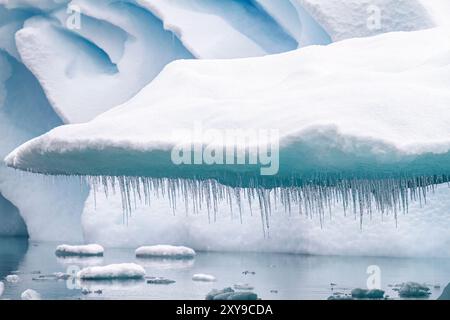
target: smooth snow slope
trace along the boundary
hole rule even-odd
[[[277,178],[312,175],[316,172],[344,174],[362,177],[386,177],[404,175],[449,175],[450,120],[448,116],[450,72],[450,53],[449,33],[448,29],[431,29],[417,32],[386,34],[371,38],[348,40],[325,47],[311,47],[283,54],[251,59],[212,61],[180,61],[170,64],[157,79],[127,103],[108,112],[85,124],[62,126],[19,147],[6,158],[7,165],[15,168],[49,174],[106,175],[129,175],[153,177],[218,178],[221,172],[236,173],[245,179],[259,172],[259,166],[238,167],[234,166],[175,166],[170,157],[171,148],[181,143],[193,143],[187,135],[181,139],[174,134],[177,130],[190,129],[200,122],[204,129],[252,128],[259,129],[279,129],[281,139],[280,170]],[[209,144],[208,136],[202,141],[195,140],[195,144]]]

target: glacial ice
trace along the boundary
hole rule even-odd
[[[0,236],[27,236],[28,234],[26,225],[17,208],[6,199],[0,194]]]
[[[449,157],[450,153],[448,106],[450,99],[448,72],[449,30],[442,27],[416,32],[383,34],[375,37],[347,40],[324,47],[314,46],[287,53],[259,58],[212,61],[208,60],[177,61],[167,66],[158,78],[127,103],[101,115],[88,123],[62,126],[24,144],[5,158],[9,167],[47,174],[85,175],[94,188],[101,187],[109,194],[118,188],[123,199],[123,211],[129,214],[136,199],[148,202],[153,194],[166,197],[174,209],[180,202],[195,212],[202,206],[215,213],[218,200],[256,203],[262,211],[261,217],[267,228],[272,209],[277,202],[289,211],[296,206],[308,213],[318,213],[321,218],[335,202],[343,203],[345,210],[352,209],[362,223],[363,215],[376,211],[407,212],[410,200],[423,202],[435,185],[448,182],[450,173]],[[196,123],[200,123],[203,131],[233,128],[277,128],[280,137],[279,172],[274,176],[259,176],[261,165],[232,166],[220,165],[175,165],[171,160],[171,150],[178,145],[200,147],[216,143],[216,149],[224,146],[205,135],[198,137],[192,134],[176,135],[176,131],[197,130]],[[251,152],[242,141],[231,141],[240,149]]]
[[[55,254],[58,256],[103,256],[104,252],[104,248],[101,246],[97,244],[90,244],[88,245],[80,245],[76,246],[72,245],[59,245],[56,249]]]
[[[0,299],[2,295],[3,295],[5,287],[4,283],[1,281],[0,282]]]
[[[66,122],[80,122],[89,120],[100,113],[118,104],[126,101],[148,83],[172,58],[168,58],[164,63],[155,65],[147,53],[151,51],[159,61],[166,59],[168,51],[177,57],[193,57],[191,56],[218,58],[222,54],[231,54],[230,47],[240,51],[238,56],[255,56],[253,49],[239,45],[233,39],[249,43],[258,43],[261,49],[260,55],[265,52],[277,52],[286,50],[293,45],[293,38],[301,47],[311,44],[326,44],[332,40],[369,35],[398,30],[415,30],[437,25],[448,25],[448,0],[415,0],[399,3],[395,0],[358,1],[350,0],[341,1],[331,0],[279,0],[275,2],[265,0],[245,1],[240,9],[235,10],[236,16],[226,13],[223,6],[199,4],[198,15],[213,7],[214,12],[222,17],[225,28],[218,34],[233,34],[235,38],[225,39],[220,48],[202,47],[211,41],[200,41],[203,36],[198,30],[209,32],[209,37],[217,40],[218,35],[214,27],[205,31],[203,24],[210,20],[219,21],[202,13],[202,21],[186,27],[185,22],[193,12],[193,0],[183,1],[186,10],[181,15],[178,9],[183,6],[180,1],[171,7],[165,1],[143,0],[137,5],[120,1],[111,2],[106,0],[96,1],[76,0],[72,3],[82,9],[82,28],[69,30],[65,24],[68,1],[46,0],[39,1],[23,0],[6,1],[0,0],[0,135],[5,138],[0,143],[0,155],[4,156],[20,144],[62,123],[59,117]],[[168,84],[171,77],[177,77],[174,86],[176,93],[193,90],[194,96],[185,95],[191,103],[196,103],[194,92],[198,91],[198,96],[202,95],[203,87],[209,91],[203,104],[205,108],[209,103],[225,102],[231,98],[243,98],[243,108],[253,104],[258,105],[260,101],[251,101],[254,95],[266,92],[266,88],[277,87],[284,96],[292,97],[291,105],[296,97],[293,89],[298,90],[296,85],[301,86],[302,103],[309,101],[309,96],[318,103],[331,103],[333,98],[340,98],[345,91],[347,86],[354,87],[364,103],[363,94],[372,98],[379,95],[381,99],[373,99],[372,104],[379,104],[379,111],[392,101],[396,104],[404,102],[406,93],[420,89],[409,100],[426,109],[435,97],[427,99],[427,91],[430,96],[436,94],[438,103],[443,106],[448,103],[447,96],[442,94],[444,86],[448,86],[447,72],[449,60],[448,55],[449,49],[444,47],[447,42],[444,37],[430,31],[427,35],[418,36],[416,41],[411,34],[400,36],[412,38],[411,42],[405,41],[400,45],[395,44],[400,35],[390,35],[391,41],[385,38],[375,38],[367,42],[367,47],[351,55],[347,52],[358,48],[340,44],[334,45],[329,57],[324,50],[310,48],[306,51],[307,61],[299,67],[297,59],[288,59],[297,70],[290,74],[258,67],[260,63],[253,63],[238,74],[245,86],[241,89],[232,85],[219,100],[213,87],[224,89],[236,75],[237,69],[228,71],[229,65],[226,61],[217,66],[219,75],[214,74],[214,64],[205,60],[198,71],[187,63],[176,63],[168,67],[162,77],[155,79],[157,89],[160,82]],[[195,192],[185,200],[186,193],[177,196],[182,205],[177,208],[172,208],[177,201],[168,193],[170,205],[165,199],[151,199],[152,207],[145,209],[139,206],[133,213],[133,219],[126,219],[129,229],[123,229],[123,217],[115,212],[108,216],[102,208],[113,208],[131,213],[129,209],[134,205],[134,196],[146,198],[149,192],[144,190],[140,193],[135,189],[136,179],[104,178],[88,179],[96,184],[97,192],[91,191],[83,219],[83,224],[88,227],[87,237],[102,239],[109,244],[131,246],[135,247],[144,243],[159,243],[188,244],[195,248],[206,248],[200,242],[212,239],[207,248],[237,249],[236,244],[213,226],[205,225],[204,221],[226,221],[220,217],[230,206],[234,207],[234,213],[227,213],[224,217],[245,216],[262,205],[254,204],[252,209],[237,205],[241,201],[232,197],[239,193],[215,183],[204,182],[202,186],[207,189],[218,185],[224,192],[221,199],[209,198],[209,204],[200,202],[200,193]],[[34,240],[63,240],[69,242],[80,242],[83,234],[80,222],[80,213],[83,209],[84,201],[89,191],[78,179],[54,177],[44,179],[32,174],[19,174],[13,170],[0,167],[0,191],[10,208],[16,207],[25,220],[30,236]],[[342,149],[352,155],[362,156],[369,149],[368,155],[377,155],[376,164],[386,165],[401,160],[406,164],[413,159],[426,158],[423,162],[417,161],[413,171],[431,165],[437,168],[438,164],[445,162],[445,158],[439,159],[431,159],[438,153],[443,154],[445,147],[436,137],[427,134],[423,142],[415,133],[425,132],[424,127],[431,128],[438,123],[445,123],[447,120],[435,121],[429,114],[419,118],[419,127],[397,132],[397,138],[389,136],[380,136],[378,133],[386,129],[383,125],[369,136],[360,134],[367,123],[347,125],[346,121],[350,122],[352,115],[342,124],[346,128],[353,127],[354,132],[344,132],[332,127],[328,131],[319,127],[305,129],[306,147],[315,148],[323,143],[329,146],[336,146],[335,153],[318,164],[326,167],[336,154],[341,155]],[[384,180],[384,185],[397,190],[394,195],[387,193],[375,193],[377,209],[386,206],[396,214],[406,209],[411,217],[411,209],[416,207],[409,198],[425,201],[426,194],[427,208],[434,212],[429,206],[432,198],[433,184],[447,180],[445,172],[447,168],[443,166],[438,169],[439,179],[429,177],[436,172],[418,172],[413,180],[409,178],[415,174],[407,174],[393,184],[391,180]],[[314,238],[311,246],[300,246],[288,241],[287,249],[280,243],[256,244],[261,235],[254,232],[256,220],[251,220],[253,229],[249,231],[243,225],[225,222],[226,229],[247,231],[249,248],[256,247],[266,250],[293,250],[297,252],[325,252],[323,243]],[[272,200],[270,205],[263,203],[269,198],[263,193],[255,197],[263,201],[262,207],[266,208],[264,215],[270,216],[271,224],[270,236],[283,238],[281,230],[286,222],[276,222],[276,216],[285,210],[291,214],[295,211],[294,207],[299,197],[287,190],[280,190],[283,199],[281,205],[283,209],[271,207],[275,204]],[[387,251],[389,255],[406,247],[406,242],[400,241],[388,232],[387,238],[398,241],[395,246],[383,249],[373,244],[371,239],[360,239],[348,245],[350,252],[357,252],[357,244],[361,246],[361,252],[371,251],[381,253]],[[339,212],[344,210],[337,203],[338,209],[330,208],[322,210],[323,199],[330,199],[328,189],[318,192],[301,187],[298,191],[309,196],[314,195],[307,207],[319,207],[322,225],[325,211]],[[119,148],[117,162],[106,175],[111,176],[129,174],[115,172],[116,165],[134,165],[125,155],[129,155],[128,143],[145,145],[148,141],[141,141],[131,134],[124,149]],[[374,31],[367,28],[367,9],[369,4],[376,4],[388,15],[383,18],[382,28]],[[268,37],[248,27],[245,9],[250,7],[259,9],[257,19],[250,20],[265,30],[269,30]],[[178,182],[145,178],[140,186],[144,188],[143,184],[157,186],[152,192],[161,193],[160,185],[170,185],[173,191],[174,184],[183,187]],[[149,99],[156,98],[148,104],[143,98],[141,103],[149,106],[170,103],[163,95],[173,96],[169,89],[158,96],[155,88]],[[147,233],[144,228],[135,224],[135,220],[162,224],[161,229],[169,232],[154,230],[152,235]],[[193,80],[197,81],[197,77],[210,77],[214,83],[210,88],[200,81],[197,88],[189,87],[183,89],[184,83]],[[416,80],[421,76],[423,81],[406,81],[407,85],[402,88],[405,94],[397,97],[393,86],[411,76]],[[382,122],[386,120],[398,122],[398,117],[417,111],[406,110],[406,104],[405,108],[396,110],[392,118],[374,117]],[[391,62],[383,58],[382,51],[389,47],[400,48],[401,54],[394,53]],[[113,234],[126,234],[126,238],[112,239],[98,226],[103,225],[101,217],[107,222],[106,230],[111,230]],[[94,142],[94,150],[104,137],[93,127],[93,134],[86,132],[89,139]],[[254,115],[259,122],[267,111],[263,107],[261,112],[255,110],[243,115],[250,120]],[[416,249],[406,250],[405,255],[426,254],[425,244],[421,244]],[[202,221],[189,215],[192,223],[185,217],[187,213],[181,209],[187,204],[190,212],[195,211],[201,215]],[[416,236],[405,237],[414,243],[416,238],[426,238],[418,227],[409,230]],[[111,193],[111,181],[118,181],[122,193],[117,196]],[[163,41],[170,50],[159,51],[151,43]],[[387,82],[381,88],[380,93],[364,83],[373,83]],[[410,144],[399,145],[397,139],[401,134],[405,137],[411,136]],[[329,85],[331,89],[330,98],[322,100],[320,88],[325,92]],[[338,158],[339,165],[351,166],[355,162],[348,162],[348,157]],[[429,247],[430,252],[436,253],[442,244],[433,242]],[[272,83],[261,84],[259,78],[274,76]],[[404,184],[414,185],[409,190],[408,198],[405,202]],[[438,194],[444,199],[445,186],[437,186]],[[235,176],[221,178],[221,182],[229,185]],[[172,115],[177,119],[176,110],[163,110],[163,114]],[[365,158],[360,162],[363,168],[374,163]],[[448,243],[448,239],[438,232],[438,242]],[[190,192],[199,186],[189,182],[183,186],[188,186]],[[110,204],[102,199],[104,190],[108,193]],[[446,217],[440,215],[436,218],[446,226]],[[370,184],[364,183],[360,186],[363,194]],[[411,146],[417,138],[422,143],[416,145],[418,151]],[[280,43],[276,43],[274,35],[281,34]],[[93,212],[94,198],[97,198],[97,211]],[[32,18],[37,11],[44,13],[38,18]],[[359,101],[348,99],[341,103],[351,102],[356,105]],[[339,195],[346,205],[346,197],[345,192]],[[220,212],[215,212],[213,218],[208,211],[215,211],[218,205]],[[18,218],[14,209],[7,211],[15,216],[14,221]],[[192,127],[188,118],[182,126]],[[161,10],[156,10],[156,5],[150,7],[147,3],[158,4]],[[59,168],[58,173],[66,174],[66,168]],[[137,212],[145,212],[146,216],[136,217]],[[237,1],[225,6],[241,6]],[[216,114],[210,113],[210,117],[216,117],[222,111],[218,110]],[[217,178],[221,175],[214,172],[209,177]],[[99,82],[108,84],[104,88],[97,86]],[[152,159],[136,157],[146,163]],[[75,169],[71,174],[86,174]],[[437,49],[438,41],[443,41],[442,48]],[[83,149],[84,140],[79,140],[79,147]],[[94,171],[88,174],[94,175],[106,173]],[[403,215],[399,215],[399,225],[401,228]],[[352,84],[352,77],[355,82],[361,82],[362,86]],[[303,159],[315,164],[317,159]],[[422,227],[431,228],[428,220]],[[229,121],[235,126],[235,119],[223,119]],[[161,209],[161,213],[153,212],[155,207]],[[281,69],[289,70],[288,62]],[[335,64],[329,64],[333,58],[337,58]],[[387,99],[381,98],[387,89]],[[267,99],[267,95],[261,94],[261,100]],[[377,126],[377,121],[372,121],[373,129]],[[106,181],[110,189],[103,190]],[[305,228],[304,222],[298,222],[301,228]],[[25,68],[22,62],[32,71],[33,75]],[[366,55],[367,59],[362,59],[357,55]],[[436,114],[443,112],[437,106]],[[110,160],[109,154],[105,153],[105,159]],[[446,135],[447,131],[441,130],[442,136]],[[122,205],[117,206],[117,200],[122,201]],[[314,59],[316,52],[323,52]],[[173,211],[178,212],[176,217],[172,216]],[[215,230],[215,234],[203,229]],[[124,120],[135,117],[134,113]],[[321,68],[322,58],[326,63]],[[223,77],[224,73],[229,73],[229,77]],[[295,85],[289,86],[293,78]],[[435,72],[441,66],[442,72]],[[129,128],[122,128],[127,134]],[[379,171],[373,174],[379,178]],[[16,48],[16,36],[18,45],[20,50]],[[245,60],[236,64],[246,64]],[[258,125],[268,125],[260,121]],[[71,149],[66,157],[71,157]],[[78,154],[86,157],[86,152]],[[27,86],[26,92],[20,89]],[[271,103],[280,104],[272,99]],[[266,119],[274,118],[269,114]],[[154,30],[149,33],[142,30]],[[268,56],[269,64],[273,60]],[[47,163],[51,167],[53,160]],[[170,214],[170,219],[166,218],[166,214]],[[330,238],[338,242],[335,236]],[[441,252],[448,254],[445,248]],[[163,77],[172,72],[170,77]],[[48,158],[41,158],[45,163]],[[364,113],[362,109],[356,114]],[[331,182],[336,183],[335,176]],[[436,48],[436,53],[433,58],[433,52]],[[85,79],[96,79],[89,82]],[[286,132],[293,135],[297,132]],[[125,111],[115,119],[124,115]],[[430,121],[422,122],[422,118]],[[364,201],[371,197],[363,197]],[[142,224],[150,228],[154,226]],[[358,40],[352,40],[355,45]],[[246,75],[253,73],[254,77]],[[167,119],[168,125],[172,119]],[[204,219],[207,214],[210,219]],[[199,233],[193,235],[193,230]],[[225,243],[219,243],[225,238]],[[55,68],[48,68],[49,64]],[[37,76],[39,83],[33,76]],[[286,119],[291,116],[287,113]],[[3,215],[0,219],[3,224]],[[402,121],[399,126],[404,126]],[[245,193],[245,188],[240,189]],[[276,114],[275,119],[280,115]],[[426,48],[431,45],[431,49]]]
[[[147,258],[153,257],[160,258],[189,259],[194,257],[196,253],[193,249],[186,247],[182,246],[160,245],[156,245],[154,246],[146,246],[136,249],[135,253],[137,257],[142,258],[146,257]]]
[[[253,5],[251,1],[246,0],[242,1],[232,0],[227,1],[203,0],[139,0],[138,4],[149,10],[164,22],[164,28],[175,33],[187,49],[198,58],[230,58],[260,56],[267,54],[283,52],[297,48],[297,43],[292,37],[285,33],[269,15]]]
[[[410,203],[407,214],[399,212],[397,217],[392,213],[365,215],[362,231],[359,222],[359,216],[350,211],[345,212],[342,205],[336,204],[324,216],[322,221],[299,212],[297,207],[293,207],[290,213],[281,205],[271,211],[269,234],[265,237],[261,229],[261,220],[257,204],[250,208],[247,202],[242,205],[242,221],[239,212],[239,206],[234,201],[231,210],[228,201],[218,201],[218,210],[214,218],[213,212],[209,221],[207,208],[205,205],[194,214],[190,210],[187,214],[183,205],[173,209],[167,199],[152,199],[150,206],[138,201],[128,220],[124,223],[122,211],[122,201],[119,193],[106,195],[102,192],[98,192],[95,201],[93,190],[88,198],[82,218],[83,228],[87,242],[100,243],[106,247],[120,247],[135,248],[144,243],[165,243],[175,245],[182,244],[198,251],[253,252],[275,252],[296,254],[405,257],[450,257],[450,217],[447,210],[450,206],[449,187],[444,184],[438,186],[428,195],[426,204],[417,202]],[[179,262],[155,261],[148,259],[139,262],[149,268],[160,268],[183,267]]]
[[[143,279],[146,273],[144,268],[139,265],[132,263],[124,263],[122,264],[115,264],[104,266],[89,267],[81,270],[77,273],[77,277],[84,280],[105,280],[120,279],[124,280],[129,279]]]

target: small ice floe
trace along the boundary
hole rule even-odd
[[[146,273],[144,268],[142,266],[132,263],[125,263],[123,264],[116,264],[104,266],[89,267],[83,269],[77,273],[77,277],[84,280],[115,280],[140,279],[144,278]]]
[[[205,299],[208,300],[258,300],[258,295],[252,292],[237,292],[233,290],[234,289],[228,287],[221,290],[217,290],[215,289],[209,292],[206,297]]]
[[[0,298],[3,294],[4,290],[5,287],[3,282],[1,280],[0,283]]]
[[[58,280],[67,280],[72,277],[71,276],[71,275],[66,273],[61,272],[57,272],[52,275]]]
[[[371,289],[371,290],[356,288],[351,291],[351,294],[352,298],[359,299],[383,299],[384,297],[385,291],[377,289]]]
[[[33,277],[32,280],[35,281],[50,281],[67,280],[72,276],[70,275],[65,273],[59,272],[48,275],[38,275],[37,277]]]
[[[56,250],[55,254],[60,257],[72,256],[91,257],[95,256],[100,257],[98,256],[103,256],[104,252],[104,248],[101,246],[97,244],[90,244],[88,245],[79,245],[75,246],[69,245],[61,245],[56,248]]]
[[[147,284],[163,285],[167,285],[175,283],[176,281],[169,279],[168,279],[161,277],[151,277],[147,278]]]
[[[249,291],[254,290],[254,287],[246,283],[238,283],[233,286],[235,290],[244,290]]]
[[[401,284],[399,289],[398,292],[400,297],[405,298],[427,298],[431,294],[430,289],[428,286],[414,282],[407,282]]]
[[[194,250],[190,248],[182,246],[160,245],[155,245],[153,246],[144,246],[139,248],[135,251],[136,257],[141,258],[162,258],[183,259],[190,259],[194,258],[196,254]]]
[[[10,275],[6,276],[5,280],[10,283],[18,283],[20,281],[20,277],[17,275]]]
[[[24,300],[41,300],[41,295],[37,292],[31,289],[29,289],[25,291],[21,294],[21,299]]]
[[[204,282],[212,282],[216,281],[216,278],[214,276],[206,274],[194,274],[192,278],[193,281]]]

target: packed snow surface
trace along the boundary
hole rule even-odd
[[[144,278],[145,274],[146,274],[145,270],[142,266],[132,263],[125,263],[123,264],[115,264],[104,266],[100,266],[90,267],[83,269],[77,273],[77,277],[81,279],[88,280],[94,280],[123,279],[139,279]]]
[[[101,115],[88,123],[62,126],[26,143],[11,153],[6,159],[7,165],[15,168],[49,174],[103,175],[189,178],[193,177],[216,178],[222,173],[237,173],[241,176],[258,174],[262,166],[176,165],[171,161],[171,151],[179,145],[210,145],[218,147],[219,143],[206,134],[194,136],[199,126],[202,134],[211,129],[222,131],[231,128],[275,129],[279,131],[280,148],[278,177],[319,173],[347,173],[358,176],[408,174],[425,175],[450,173],[449,151],[450,147],[449,82],[450,45],[448,29],[436,28],[423,31],[391,33],[369,38],[347,40],[324,47],[314,46],[287,53],[259,58],[227,60],[178,61],[167,66],[158,78],[127,103]],[[232,142],[239,149],[246,145]]]
[[[148,257],[171,258],[175,258],[179,259],[184,258],[193,258],[196,254],[194,250],[190,248],[182,246],[160,245],[153,246],[146,246],[138,248],[135,252],[137,257]]]
[[[24,300],[41,300],[41,295],[37,292],[36,291],[31,289],[28,289],[21,294],[21,299]]]
[[[208,274],[194,274],[192,278],[193,281],[206,282],[212,282],[216,281],[216,277],[213,276]]]
[[[104,248],[101,246],[97,244],[91,244],[87,245],[81,245],[77,246],[71,245],[61,245],[56,248],[56,252],[55,252],[57,256],[103,256],[104,252]]]

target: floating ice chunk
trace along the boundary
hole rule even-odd
[[[12,283],[18,283],[20,281],[20,277],[17,275],[9,275],[5,278],[7,282]]]
[[[193,281],[206,282],[212,282],[216,281],[216,277],[212,276],[213,275],[203,274],[194,274],[192,278]]]
[[[238,290],[242,290],[249,291],[254,290],[254,287],[248,284],[244,283],[238,283],[233,286],[234,288],[234,289]]]
[[[193,249],[186,247],[182,246],[160,245],[153,246],[147,246],[141,247],[136,250],[136,257],[153,257],[164,258],[185,259],[190,259],[194,257],[196,253]]]
[[[5,288],[4,283],[0,281],[0,297],[3,295],[4,289]]]
[[[123,264],[115,264],[104,266],[94,267],[90,267],[83,269],[77,273],[77,277],[81,279],[88,280],[97,280],[126,279],[139,279],[144,278],[145,274],[146,274],[145,270],[142,266],[132,263],[125,263]]]
[[[41,300],[41,295],[37,292],[35,290],[29,289],[25,291],[21,294],[21,299],[24,300]]]
[[[405,282],[407,283],[402,283],[399,290],[399,296],[403,298],[424,298],[428,297],[431,293],[429,287],[424,284],[420,284],[415,282]]]
[[[56,248],[56,250],[55,254],[58,256],[103,256],[104,252],[104,248],[101,246],[97,244],[91,244],[89,245],[72,246],[70,245],[61,245]]]

